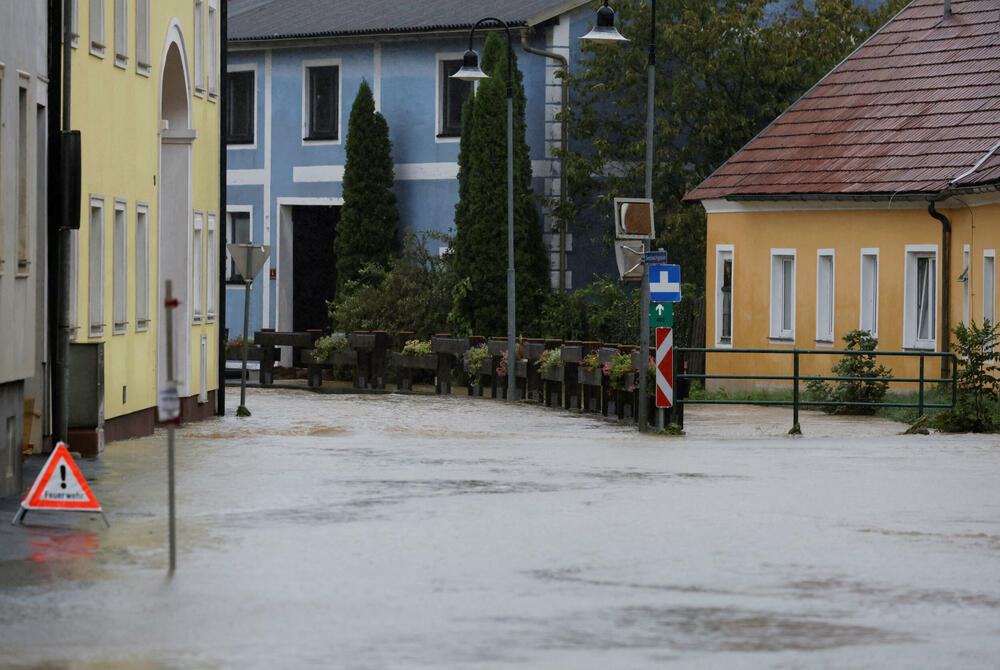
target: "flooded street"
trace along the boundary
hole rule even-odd
[[[899,436],[902,425],[804,414],[801,440],[780,436],[790,426],[790,410],[689,409],[687,438],[640,437],[633,428],[545,408],[466,398],[393,395],[332,395],[253,389],[248,392],[249,419],[224,418],[186,426],[177,432],[178,571],[167,579],[166,434],[108,445],[101,461],[80,464],[113,527],[106,530],[99,516],[31,512],[23,528],[9,525],[18,501],[4,500],[0,532],[0,666],[15,668],[438,668],[885,667],[997,667],[1000,663],[1000,441],[997,436]],[[230,390],[229,413],[239,402]]]

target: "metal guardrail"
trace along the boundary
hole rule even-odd
[[[702,352],[708,354],[759,354],[792,356],[793,375],[747,375],[691,374],[675,371],[675,380],[717,379],[738,380],[791,381],[793,398],[789,400],[726,400],[678,398],[676,405],[681,406],[687,404],[746,404],[766,406],[791,406],[793,410],[793,427],[791,432],[798,432],[800,407],[821,406],[904,407],[918,408],[918,414],[922,417],[926,408],[953,408],[957,400],[957,356],[952,352],[835,350],[762,349],[676,348],[675,354]],[[823,355],[891,357],[919,357],[919,377],[860,377],[800,375],[800,357],[804,355]],[[851,381],[855,382],[874,381],[918,384],[918,398],[916,403],[894,402],[823,401],[800,400],[800,386],[802,381]],[[951,400],[949,404],[925,402],[925,384],[950,384]],[[925,377],[925,359],[930,358],[946,358],[950,361],[951,377]],[[683,410],[678,415],[679,422],[683,427]],[[680,357],[675,355],[675,366]]]

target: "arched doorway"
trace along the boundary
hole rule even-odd
[[[191,302],[189,292],[189,264],[192,175],[192,145],[197,133],[190,128],[190,98],[183,37],[179,26],[175,23],[169,28],[164,52],[161,84],[158,242],[159,254],[159,280],[157,294],[162,295],[165,280],[171,280],[173,295],[179,299],[179,306],[173,313],[174,374],[181,397],[190,396],[191,343]],[[160,319],[158,345],[158,386],[162,389],[167,378],[166,361],[166,319]]]

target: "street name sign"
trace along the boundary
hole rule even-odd
[[[679,265],[649,265],[648,269],[649,277],[650,301],[656,303],[677,302],[681,301],[681,281]]]
[[[665,265],[667,262],[667,252],[664,250],[645,251],[645,261],[647,265]]]
[[[656,370],[655,374],[656,384],[656,408],[669,408],[673,406],[673,388],[674,384],[673,373],[673,339],[672,328],[656,328],[655,333],[656,348],[655,361]]]
[[[649,327],[654,328],[668,327],[673,327],[673,303],[669,302],[665,303],[651,303],[649,314]]]
[[[82,474],[71,456],[65,443],[59,442],[47,461],[24,499],[12,523],[17,524],[29,510],[57,510],[64,511],[97,512],[104,516],[102,509]]]

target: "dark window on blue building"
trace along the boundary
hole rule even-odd
[[[462,67],[462,60],[447,60],[441,62],[441,126],[439,136],[444,137],[459,136],[461,131],[462,106],[473,89],[473,83],[450,77]]]
[[[339,68],[336,66],[308,67],[309,91],[309,112],[308,135],[305,139],[314,140],[338,140],[338,88]]]
[[[254,90],[255,88],[254,71],[227,72],[228,119],[226,141],[230,144],[252,144],[254,140],[255,108]]]

